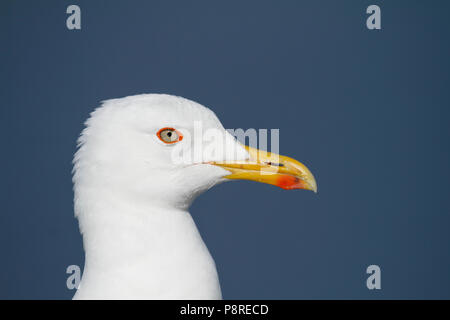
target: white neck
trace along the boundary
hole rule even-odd
[[[93,203],[78,206],[78,211],[82,210],[81,224],[85,253],[85,266],[81,284],[73,299],[221,299],[220,286],[214,262],[198,231],[190,214],[186,210],[163,208],[146,204],[128,206],[126,201],[107,199],[103,196],[104,201],[99,200]]]

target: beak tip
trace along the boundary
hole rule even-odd
[[[316,194],[318,193],[317,183],[316,185],[315,181],[314,180],[314,182],[311,187],[312,187],[311,190],[312,191]]]
[[[317,186],[314,182],[314,184],[308,183],[308,187],[304,189],[306,189],[309,190],[315,193],[316,195],[318,191]]]

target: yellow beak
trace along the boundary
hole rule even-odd
[[[307,167],[298,161],[291,158],[245,146],[251,158],[246,161],[211,162],[210,164],[218,166],[230,171],[230,175],[225,176],[225,178],[232,179],[237,179],[250,180],[275,185],[284,189],[305,189],[317,192],[317,185],[314,177]]]

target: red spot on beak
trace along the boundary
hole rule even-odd
[[[301,180],[297,177],[289,175],[282,175],[277,178],[276,185],[277,186],[284,189],[288,190],[295,189],[307,189],[307,186],[305,182]]]

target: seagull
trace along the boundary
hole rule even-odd
[[[103,101],[101,105],[91,113],[78,140],[78,147],[73,159],[74,209],[82,236],[85,255],[84,271],[74,299],[223,299],[215,264],[188,210],[191,204],[196,197],[216,184],[237,179],[250,180],[274,185],[286,189],[305,189],[317,192],[316,182],[311,172],[301,163],[291,158],[240,144],[222,125],[212,110],[193,101],[180,97],[163,94],[143,94]]]

